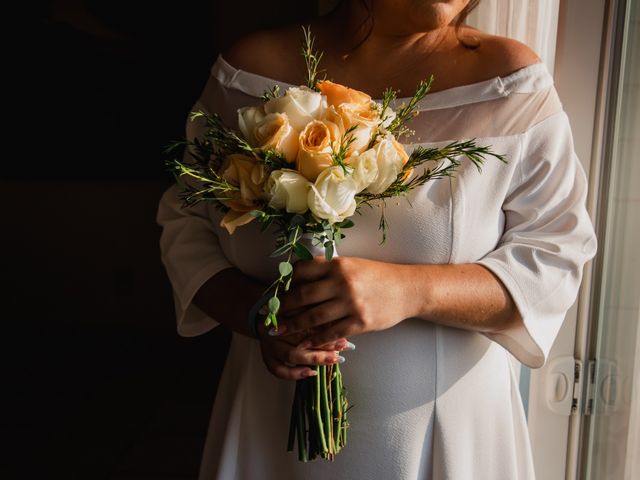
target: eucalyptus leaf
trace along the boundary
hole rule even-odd
[[[331,261],[334,255],[334,247],[332,242],[329,242],[325,243],[325,257],[327,261]]]
[[[313,256],[305,246],[299,243],[296,243],[293,247],[294,252],[299,259],[304,260],[312,260]]]
[[[276,298],[275,296],[269,299],[268,304],[269,311],[274,315],[277,314],[280,307],[280,301],[277,296]]]
[[[354,226],[354,222],[352,220],[349,219],[345,220],[337,225],[341,228],[350,228]]]
[[[291,274],[293,270],[291,263],[287,262],[280,262],[279,267],[280,276],[285,277]]]

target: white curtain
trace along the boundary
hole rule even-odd
[[[480,5],[470,14],[467,24],[491,34],[513,38],[526,44],[536,52],[545,63],[552,74],[554,65],[559,6],[559,0],[481,0]]]

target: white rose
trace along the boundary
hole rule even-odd
[[[366,188],[367,192],[374,194],[379,194],[385,191],[398,177],[408,159],[408,156],[401,145],[396,141],[392,135],[388,134],[380,139],[373,148],[375,150],[378,169],[378,174],[375,180]]]
[[[357,188],[356,183],[351,175],[346,175],[342,167],[338,166],[334,166],[326,169],[318,176],[314,185],[312,185],[308,195],[308,201],[309,207],[316,218],[328,220],[331,224],[340,222],[354,214],[356,209],[356,203],[355,196],[357,192]]]
[[[376,151],[372,148],[359,155],[355,155],[349,158],[349,164],[353,170],[352,176],[356,184],[357,192],[359,193],[373,183],[376,179],[378,175],[378,161]]]
[[[267,182],[266,191],[270,197],[269,206],[276,209],[285,209],[290,213],[305,213],[308,209],[308,194],[312,184],[295,170],[281,169],[272,172]]]
[[[242,134],[251,146],[257,147],[257,141],[254,132],[257,124],[264,120],[265,114],[262,107],[244,107],[239,109],[238,110],[238,125]]]
[[[301,132],[307,124],[312,120],[321,118],[327,106],[327,102],[325,97],[319,93],[305,87],[291,87],[286,92],[284,96],[273,98],[264,104],[265,113],[285,113],[287,116],[292,127]]]

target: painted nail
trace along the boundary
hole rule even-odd
[[[276,328],[275,327],[271,327],[268,331],[268,335],[271,336],[278,336],[284,334],[286,330],[286,327],[284,326],[280,326]]]
[[[317,373],[319,373],[315,370],[309,370],[311,371],[306,371],[304,374],[305,377],[310,377],[317,376]]]
[[[351,342],[347,342],[345,349],[345,350],[350,351],[352,351],[356,349],[356,345]]]
[[[337,356],[337,363],[341,364],[345,362],[346,361],[345,357],[339,356]]]

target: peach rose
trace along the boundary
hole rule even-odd
[[[334,149],[338,150],[342,134],[339,126],[332,122],[325,120],[323,121],[316,120],[309,122],[299,137],[299,148],[296,163],[297,170],[306,178],[310,181],[315,181],[319,174],[333,164],[332,156]]]
[[[317,83],[316,87],[320,90],[321,93],[327,97],[327,103],[336,107],[344,103],[351,103],[367,105],[368,106],[372,100],[370,96],[363,92],[326,80]]]
[[[337,112],[342,119],[345,131],[354,126],[357,127],[351,133],[354,139],[350,147],[350,152],[362,152],[367,149],[374,133],[375,133],[381,120],[377,109],[373,108],[369,105],[350,103],[345,103],[337,107]]]
[[[289,122],[286,114],[278,113],[272,113],[266,115],[255,127],[253,133],[258,148],[265,149],[274,149],[282,153],[290,164],[295,161],[298,150],[298,142],[299,132],[292,127]]]
[[[231,235],[237,227],[248,223],[255,218],[248,213],[259,207],[264,199],[264,184],[267,178],[267,169],[252,157],[240,154],[232,154],[227,157],[219,173],[222,178],[232,185],[238,186],[239,190],[228,193],[228,199],[221,202],[230,209],[222,220],[220,225],[226,228]]]

